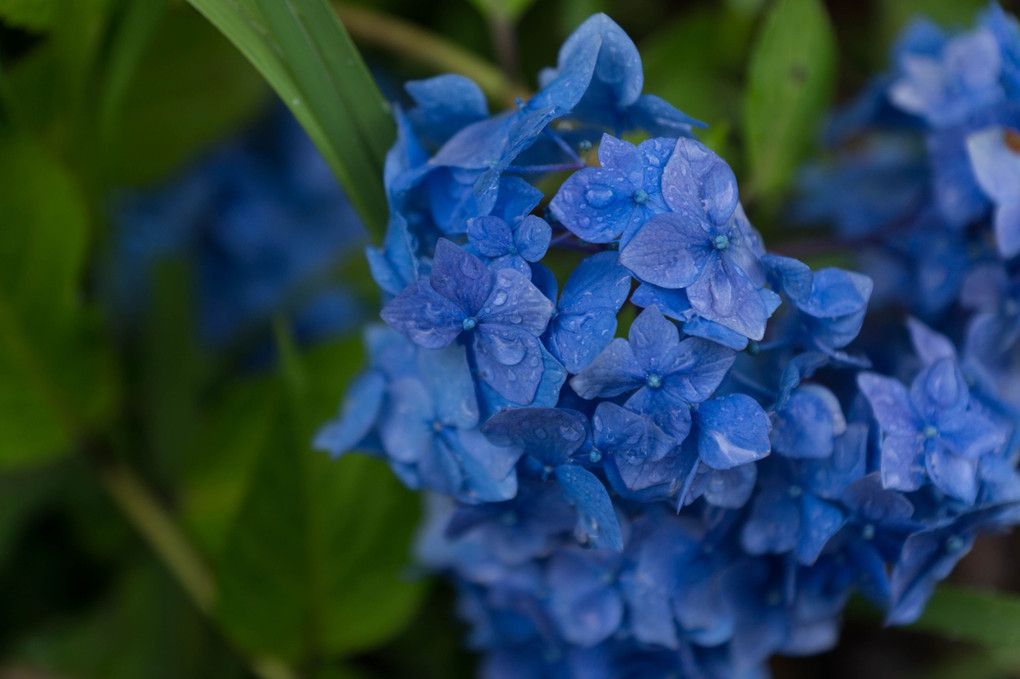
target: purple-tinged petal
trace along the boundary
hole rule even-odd
[[[481,328],[492,326],[514,327],[525,331],[537,337],[543,333],[554,310],[554,304],[521,273],[512,269],[501,269],[494,272],[491,293],[484,302],[477,314],[477,320]]]
[[[691,404],[699,403],[711,397],[727,375],[735,360],[736,354],[730,349],[714,342],[697,337],[688,337],[681,341],[664,361],[662,389],[681,400]]]
[[[974,459],[991,452],[1006,442],[1006,432],[989,418],[977,411],[970,410],[960,413],[955,413],[939,420],[937,429],[939,441],[947,447],[952,454],[960,457]]]
[[[641,280],[664,288],[673,289],[687,287],[695,281],[707,257],[711,237],[701,218],[691,211],[679,213],[665,213],[652,218],[639,229],[621,251],[619,260]]]
[[[556,467],[566,462],[569,458],[585,441],[588,435],[588,426],[586,418],[578,412],[563,409],[547,408],[513,408],[496,413],[482,426],[481,431],[493,444],[504,446],[516,446],[548,467]]]
[[[698,141],[680,137],[663,173],[662,190],[667,205],[675,212],[692,211],[696,214],[704,214],[715,224],[720,225],[726,222],[734,212],[738,201],[737,182],[732,170],[721,158]]]
[[[514,245],[512,232],[510,227],[504,220],[494,216],[484,216],[468,220],[467,233],[469,243],[482,255],[492,258],[503,256],[510,252]]]
[[[916,436],[924,426],[911,403],[909,392],[904,385],[897,380],[873,373],[860,373],[857,379],[858,385],[871,405],[872,411],[883,431],[893,435]]]
[[[763,339],[769,312],[757,289],[748,278],[725,257],[716,257],[709,260],[696,280],[687,287],[687,293],[693,310],[702,317],[756,340]]]
[[[455,301],[468,316],[473,315],[482,307],[492,287],[492,275],[481,260],[446,239],[439,239],[436,245],[434,258],[429,280],[433,290],[450,300]]]
[[[454,340],[463,330],[463,320],[466,314],[456,303],[437,293],[427,280],[419,280],[409,286],[388,303],[381,313],[382,319],[399,332],[424,348],[435,349],[444,347]]]
[[[610,398],[638,388],[645,384],[645,371],[638,362],[630,344],[622,338],[615,338],[595,359],[587,368],[570,380],[570,386],[583,399]]]

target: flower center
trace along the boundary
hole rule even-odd
[[[640,204],[644,203],[648,198],[647,192],[643,189],[637,189],[633,194],[633,199],[635,203]]]
[[[717,235],[713,240],[713,246],[718,250],[723,250],[729,247],[730,243],[729,239],[727,235]]]
[[[443,430],[444,426],[442,422],[437,419],[431,422],[431,427],[434,433],[438,434]]]
[[[861,535],[864,540],[870,540],[874,538],[876,531],[875,526],[869,523],[862,527]]]
[[[800,497],[803,493],[803,489],[798,485],[793,485],[788,489],[788,493],[791,498],[796,498]]]
[[[462,327],[464,331],[470,331],[474,329],[477,325],[477,319],[474,317],[466,317],[462,323]]]
[[[660,388],[662,384],[662,377],[657,373],[653,372],[648,374],[646,379],[646,383],[649,388],[655,389]]]
[[[597,449],[598,448],[593,448],[589,455],[589,459],[592,464],[596,464],[601,461],[602,457],[603,457],[602,452]]]
[[[945,546],[946,551],[950,553],[956,553],[960,551],[964,548],[964,540],[958,536],[953,536],[946,541]]]
[[[923,430],[923,436],[927,439],[931,439],[935,438],[938,434],[938,430],[935,426],[931,425],[927,425]]]

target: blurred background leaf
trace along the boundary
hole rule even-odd
[[[827,112],[835,86],[836,40],[826,9],[819,0],[778,0],[768,8],[750,55],[744,106],[744,122],[748,161],[750,165],[750,185],[741,191],[746,200],[758,193],[773,197],[785,189],[795,168],[815,139],[821,119]]]

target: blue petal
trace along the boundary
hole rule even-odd
[[[469,242],[478,253],[489,258],[499,257],[509,253],[514,245],[512,232],[510,226],[502,219],[492,216],[484,216],[468,220],[467,233]]]
[[[919,489],[925,483],[925,473],[923,461],[923,440],[915,433],[906,435],[895,434],[887,435],[882,442],[880,468],[881,472],[882,484],[885,488],[906,491],[913,491]]]
[[[811,391],[800,388],[794,390],[788,400],[785,407],[777,411],[772,436],[773,447],[776,452],[789,457],[802,458],[826,458],[832,454],[835,433],[833,415],[827,402]]]
[[[494,272],[491,292],[479,308],[477,319],[481,329],[491,326],[512,327],[521,329],[537,337],[543,333],[554,310],[554,304],[521,273],[512,269],[501,269]]]
[[[386,412],[380,424],[380,434],[384,448],[389,457],[404,463],[412,463],[430,454],[434,444],[433,440],[437,435],[431,425],[436,415],[431,396],[426,386],[418,379],[408,377],[395,381],[390,385]]]
[[[558,314],[551,320],[548,341],[549,350],[562,361],[569,372],[576,374],[586,368],[603,349],[612,341],[617,325],[616,315],[624,302],[630,289],[630,274],[618,261],[617,253],[605,251],[582,261],[568,279],[560,299]]]
[[[646,461],[658,461],[673,449],[679,442],[669,436],[647,417],[625,409],[611,402],[603,402],[597,407],[592,421],[594,446],[604,454],[613,454],[623,457],[628,464],[636,464]]]
[[[641,280],[665,288],[673,289],[687,287],[697,279],[706,256],[710,236],[700,218],[688,210],[681,213],[665,213],[652,218],[641,227],[621,251],[619,260]]]
[[[526,405],[533,401],[544,373],[544,367],[542,347],[537,338],[520,328],[486,324],[478,328],[473,344],[478,371],[482,378],[501,395],[515,403]]]
[[[364,373],[353,381],[345,394],[341,412],[336,418],[322,427],[316,435],[313,446],[317,449],[325,451],[336,457],[354,448],[369,432],[375,424],[379,414],[385,392],[386,380],[380,372],[372,370]]]
[[[800,503],[790,497],[785,488],[768,488],[759,492],[753,500],[750,513],[740,532],[740,544],[747,553],[754,555],[791,552],[796,546],[801,528]]]
[[[730,349],[714,342],[697,337],[689,337],[681,341],[662,363],[662,369],[665,374],[662,389],[681,400],[691,404],[699,403],[711,397],[719,387],[735,361],[735,353]]]
[[[586,241],[596,243],[609,243],[619,238],[630,221],[637,206],[633,197],[634,192],[641,188],[641,184],[633,185],[628,182],[625,175],[618,171],[598,168],[583,168],[572,175],[564,182],[550,204],[550,210],[557,220],[573,234]]]
[[[440,238],[436,245],[430,280],[432,289],[444,297],[457,303],[466,315],[474,315],[479,311],[489,294],[493,284],[493,277],[482,261],[448,240]]]
[[[645,383],[645,371],[637,361],[630,344],[622,338],[615,338],[595,359],[587,368],[570,380],[571,387],[580,397],[589,400],[597,397],[608,398],[636,389]]]
[[[464,494],[468,500],[479,502],[501,502],[513,498],[517,492],[517,479],[515,467],[521,453],[519,448],[498,446],[491,443],[476,429],[456,431],[457,458],[464,472]]]
[[[763,338],[769,310],[753,284],[727,257],[710,259],[698,277],[686,290],[693,310],[704,318],[740,333],[751,339],[759,340]]]
[[[925,467],[928,475],[934,485],[947,494],[968,504],[973,504],[977,496],[979,482],[977,476],[977,460],[959,457],[940,447],[936,447],[925,456]]]
[[[680,137],[663,173],[662,190],[666,203],[674,212],[683,213],[704,214],[713,223],[719,225],[724,224],[734,212],[738,201],[737,182],[732,170],[721,158],[698,141]]]
[[[435,144],[441,144],[451,137],[456,131],[489,115],[486,97],[479,87],[471,80],[463,76],[452,74],[445,74],[424,80],[410,81],[405,84],[405,88],[417,106],[409,112],[408,116],[423,139]]]
[[[421,346],[433,349],[440,348],[452,342],[463,330],[462,323],[465,316],[463,311],[456,303],[437,293],[426,280],[419,280],[409,286],[386,305],[380,315],[393,328]]]
[[[521,257],[530,262],[537,262],[543,258],[549,246],[551,239],[551,228],[545,220],[533,215],[526,215],[514,232],[514,242]]]
[[[917,319],[912,317],[907,320],[907,324],[914,350],[927,366],[942,358],[950,358],[955,360],[957,356],[955,349],[950,339],[935,331]]]
[[[683,352],[683,357],[674,358],[680,350],[679,330],[674,323],[664,318],[655,306],[644,309],[633,321],[628,333],[628,339],[638,363],[648,372],[656,372],[663,376],[673,371],[675,362],[685,366],[690,364],[692,350]]]
[[[802,497],[801,506],[801,532],[796,545],[796,554],[801,563],[810,565],[814,563],[827,543],[842,527],[847,522],[844,514],[837,506],[808,494]]]
[[[1002,204],[996,209],[994,217],[994,229],[999,253],[1005,259],[1011,259],[1020,253],[1020,194],[1010,202]]]
[[[478,406],[475,394],[475,384],[471,374],[464,345],[452,344],[442,349],[419,352],[418,369],[431,395],[435,416],[441,423],[461,429],[470,429],[475,427],[479,420]]]
[[[988,417],[974,410],[969,410],[940,419],[938,423],[939,440],[955,455],[966,458],[975,459],[993,451],[1006,442],[1006,432]]]
[[[873,373],[860,373],[857,379],[858,385],[870,404],[873,414],[884,432],[895,435],[916,436],[923,426],[911,403],[909,394],[905,386],[897,380]]]
[[[499,446],[516,446],[548,467],[556,467],[566,462],[570,456],[578,450],[588,437],[588,424],[586,418],[575,411],[551,408],[513,408],[497,413],[482,426],[481,430],[490,441]]]
[[[620,524],[611,500],[601,481],[590,472],[576,465],[564,465],[556,468],[555,475],[565,494],[575,506],[578,512],[579,530],[590,539],[593,547],[620,551],[624,548]]]
[[[731,394],[703,402],[694,414],[695,421],[699,427],[698,448],[701,461],[715,469],[729,469],[767,456],[770,450],[768,417],[757,401],[744,394]]]
[[[790,300],[796,303],[805,303],[810,297],[813,286],[813,274],[810,267],[796,259],[774,255],[766,255],[762,260],[769,272],[769,279],[774,281],[773,286],[788,296]]]
[[[560,551],[551,559],[548,568],[548,577],[550,597],[549,609],[565,640],[583,647],[590,647],[610,637],[621,625],[623,618],[623,601],[616,589],[606,585],[606,581],[612,582],[613,572],[608,572],[587,553]]]

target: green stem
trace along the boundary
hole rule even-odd
[[[147,542],[181,586],[201,613],[212,618],[217,595],[215,580],[211,571],[169,514],[139,476],[123,463],[109,460],[93,460],[103,485],[124,515]],[[286,665],[272,658],[248,657],[247,661],[252,672],[261,679],[297,679],[297,674]]]
[[[207,615],[211,613],[216,599],[215,582],[211,572],[172,519],[137,475],[125,465],[117,462],[109,462],[100,464],[99,473],[104,486],[123,513],[145,539],[174,575],[200,611]]]
[[[500,70],[477,55],[414,25],[380,12],[343,3],[333,3],[335,11],[352,36],[357,41],[418,59],[438,70],[458,73],[474,80],[492,100],[511,105],[518,96],[525,96],[526,92],[514,86]]]

